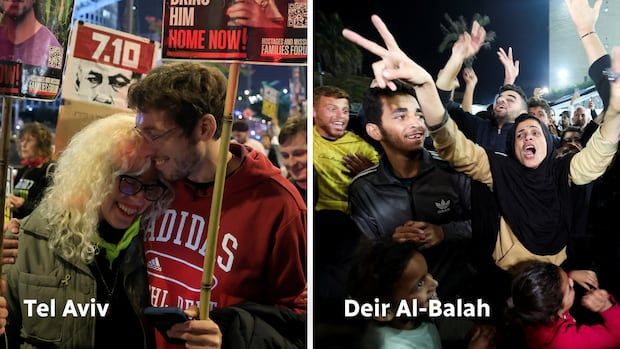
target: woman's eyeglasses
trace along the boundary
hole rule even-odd
[[[144,196],[146,200],[153,201],[157,201],[163,196],[167,189],[164,185],[160,183],[154,184],[145,184],[136,178],[131,176],[125,175],[119,175],[119,191],[124,194],[129,195],[135,195],[144,189]]]

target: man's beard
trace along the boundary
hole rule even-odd
[[[421,151],[424,147],[424,137],[422,138],[422,142],[420,146],[416,148],[410,147],[406,140],[404,140],[399,136],[394,135],[390,134],[384,130],[380,125],[379,127],[384,139],[385,146],[383,147],[387,147],[394,151],[398,152],[402,154],[406,154],[410,158],[417,158],[421,153]]]
[[[182,159],[174,159],[169,161],[174,161],[174,172],[170,174],[170,178],[165,179],[169,181],[174,181],[186,178],[191,175],[192,170],[195,168],[200,161],[200,157],[195,147],[199,140],[190,140],[187,149],[188,149],[187,156]]]
[[[33,6],[29,8],[21,10],[20,13],[13,15],[10,12],[6,11],[4,12],[4,16],[8,16],[11,20],[17,24],[20,23],[25,20],[25,18],[29,15],[31,11],[34,11],[34,3]],[[0,20],[4,17],[0,15]]]
[[[173,171],[175,171],[170,174],[170,178],[165,179],[172,182],[186,178],[190,175],[192,170],[196,165],[199,160],[197,154],[193,151],[190,155],[189,153],[187,157],[181,161],[179,160],[174,160],[174,167]]]

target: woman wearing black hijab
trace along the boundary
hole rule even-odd
[[[551,135],[546,127],[533,117],[525,114],[516,119],[512,134],[508,138],[509,154],[487,153],[484,149],[465,138],[448,115],[441,102],[431,75],[404,54],[383,22],[376,15],[371,19],[385,41],[386,49],[348,30],[343,31],[345,37],[381,57],[373,66],[377,86],[394,89],[393,79],[404,80],[414,85],[428,128],[431,132],[437,152],[456,169],[487,185],[494,194],[496,202],[488,204],[498,211],[485,216],[489,218],[489,228],[493,229],[496,237],[492,255],[496,265],[505,270],[522,260],[535,259],[559,265],[566,260],[566,247],[569,235],[573,229],[572,204],[575,200],[571,193],[576,187],[590,183],[601,175],[611,162],[616,152],[620,138],[620,78],[612,82],[610,103],[603,126],[594,134],[585,148],[579,153],[559,159],[553,159]],[[485,38],[484,29],[474,22],[471,34],[467,33],[461,36],[455,45],[464,56],[477,52]],[[614,48],[612,68],[616,73],[620,73],[620,48]]]

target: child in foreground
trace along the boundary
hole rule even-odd
[[[539,349],[553,349],[558,348],[585,349],[620,348],[620,308],[605,290],[592,288],[580,301],[584,307],[594,312],[600,313],[604,323],[590,326],[577,324],[569,311],[574,302],[575,294],[573,287],[574,283],[564,270],[551,263],[536,261],[527,261],[516,265],[512,270],[514,274],[511,287],[512,303],[509,313],[524,327],[528,347]]]
[[[390,239],[383,239],[363,247],[349,277],[349,292],[353,299],[361,303],[367,303],[374,304],[377,297],[380,304],[390,304],[385,315],[374,316],[363,341],[365,348],[393,349],[420,348],[442,348],[439,332],[436,325],[427,317],[422,316],[412,317],[396,315],[399,304],[404,300],[410,304],[415,300],[420,308],[428,308],[429,300],[436,299],[437,281],[429,274],[425,258],[416,248],[414,243],[410,241],[401,243]],[[493,331],[487,328],[476,329],[468,347],[469,349],[486,348],[490,346],[493,339]]]

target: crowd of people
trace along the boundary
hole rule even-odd
[[[569,0],[564,1],[589,61],[589,74],[605,107],[597,114],[590,99],[588,105],[575,105],[556,123],[554,112],[539,89],[529,98],[518,85],[519,62],[514,59],[512,49],[497,51],[506,77],[491,107],[472,115],[473,94],[479,78],[471,68],[464,68],[464,62],[477,53],[485,42],[486,30],[477,22],[455,42],[448,60],[436,79],[401,50],[396,39],[377,15],[371,18],[385,45],[381,45],[345,28],[344,37],[380,58],[372,66],[374,79],[363,100],[361,113],[367,137],[379,143],[379,159],[363,151],[371,146],[347,133],[348,103],[345,90],[326,98],[323,90],[340,90],[334,87],[315,88],[314,163],[317,189],[315,216],[315,264],[315,344],[324,347],[413,348],[620,348],[620,328],[615,297],[620,296],[617,279],[619,250],[612,210],[618,205],[617,164],[614,160],[620,138],[620,81],[613,75],[620,72],[620,47],[608,55],[595,27],[603,1]],[[481,299],[492,308],[489,316],[476,315],[458,322],[439,317],[371,313],[368,317],[344,318],[344,311],[334,311],[331,306],[351,301],[385,304],[395,310],[403,299],[427,306],[435,297],[445,303]],[[462,69],[465,86],[463,101],[453,101],[456,78]],[[329,224],[321,224],[327,209],[338,209],[342,214],[330,216]],[[582,296],[581,302],[575,301],[575,294]]]
[[[282,126],[283,165],[292,174],[289,181],[263,152],[239,143],[231,143],[227,154],[226,183],[215,260],[214,282],[210,295],[210,319],[200,319],[198,312],[209,216],[223,120],[226,79],[219,70],[196,63],[177,63],[156,68],[129,89],[128,101],[137,114],[113,115],[94,122],[76,134],[54,164],[48,165],[51,154],[51,136],[37,125],[25,127],[20,137],[24,168],[14,201],[33,210],[11,221],[5,229],[3,260],[7,289],[0,301],[0,322],[11,347],[108,347],[122,343],[129,347],[160,348],[210,348],[269,347],[274,343],[282,347],[303,347],[305,340],[307,297],[306,254],[307,249],[305,192],[306,188],[306,152],[305,119],[291,118]],[[155,322],[143,313],[147,306],[179,308],[191,319],[175,324],[163,333],[154,329]],[[89,305],[99,310],[94,313],[65,313],[70,305],[78,309]],[[29,173],[37,173],[42,181],[38,188],[30,184],[23,196]],[[40,306],[45,306],[51,313],[40,313]]]
[[[379,16],[371,17],[385,47],[346,29],[343,37],[380,57],[373,65],[374,79],[362,100],[363,136],[349,130],[351,98],[346,90],[331,85],[314,88],[312,135],[314,188],[308,188],[307,118],[291,117],[280,127],[276,147],[268,134],[259,142],[248,136],[249,126],[243,120],[232,124],[233,139],[226,154],[226,179],[212,285],[201,284],[211,203],[223,125],[226,78],[218,69],[195,63],[174,63],[158,67],[128,87],[128,104],[136,114],[117,114],[95,121],[76,134],[56,162],[52,161],[52,132],[38,123],[26,125],[19,134],[21,166],[12,195],[7,198],[14,218],[4,229],[3,253],[5,289],[0,298],[0,333],[5,332],[10,347],[73,347],[214,348],[305,347],[307,335],[313,336],[316,348],[620,348],[620,311],[615,299],[620,296],[620,240],[614,227],[613,209],[619,206],[618,162],[614,161],[620,139],[620,47],[608,54],[595,28],[602,1],[564,0],[588,58],[589,72],[605,108],[597,114],[591,101],[559,115],[560,124],[539,90],[530,97],[517,84],[520,66],[511,49],[497,51],[504,68],[504,82],[493,104],[478,114],[471,113],[478,75],[463,63],[481,49],[487,32],[477,22],[455,42],[449,59],[436,79],[407,55]],[[403,301],[427,309],[437,300],[449,305],[479,299],[491,308],[490,314],[462,318],[402,315],[395,311]],[[314,252],[314,333],[307,334],[307,190],[313,190]],[[143,310],[148,307],[179,308],[188,318],[160,332]],[[363,318],[345,317],[344,304],[348,301],[385,304],[388,311]],[[210,317],[202,320],[198,313],[201,289],[211,287]],[[463,101],[453,100],[460,71],[465,82]],[[245,10],[242,3],[231,6],[228,14],[237,22],[248,21],[237,12]],[[88,305],[86,314],[75,311]]]

